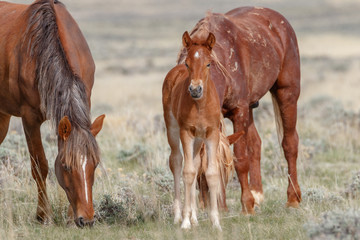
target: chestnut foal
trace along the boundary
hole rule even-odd
[[[180,228],[189,229],[193,225],[197,225],[196,206],[196,198],[195,194],[196,186],[196,175],[201,163],[200,150],[204,142],[207,156],[207,165],[205,170],[205,174],[210,193],[210,218],[214,227],[221,229],[219,219],[217,202],[220,186],[220,181],[219,166],[216,158],[219,141],[220,131],[219,133],[221,111],[218,95],[214,84],[210,77],[209,70],[211,67],[211,52],[215,42],[215,36],[210,32],[205,42],[200,42],[190,38],[188,32],[184,32],[182,42],[188,53],[185,61],[185,65],[179,66],[170,71],[166,77],[163,86],[163,101],[164,115],[167,131],[168,142],[171,148],[171,152],[169,162],[170,168],[174,176],[175,193],[174,208],[175,217],[174,223],[181,221],[180,198],[180,177],[182,166],[182,156],[179,143],[181,142],[185,158],[183,172],[183,177],[185,188],[185,202],[183,212],[183,220]]]

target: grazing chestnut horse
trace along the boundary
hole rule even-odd
[[[269,91],[272,96],[279,136],[288,165],[288,171],[287,206],[298,207],[301,200],[301,194],[298,182],[296,165],[298,150],[298,137],[296,129],[297,111],[297,102],[300,92],[300,60],[296,36],[289,22],[280,14],[270,9],[253,7],[242,7],[230,11],[225,14],[209,13],[204,19],[200,20],[190,34],[195,44],[193,48],[201,47],[211,32],[216,38],[216,44],[214,44],[210,55],[203,64],[210,64],[210,69],[203,66],[197,66],[199,72],[203,71],[212,81],[216,88],[222,113],[232,121],[235,134],[243,130],[245,134],[234,144],[235,162],[235,167],[241,186],[242,193],[241,200],[243,213],[254,213],[254,203],[259,204],[263,199],[263,193],[260,170],[261,140],[254,125],[252,109],[257,106],[260,99]],[[178,64],[167,76],[173,80],[167,80],[173,85],[186,79],[193,79],[185,66],[187,59],[195,57],[194,52],[185,44],[179,55]],[[173,143],[171,158],[174,158],[173,162],[181,162],[180,154],[176,152],[177,141]],[[196,91],[200,90],[197,79],[191,90]],[[167,133],[176,139],[177,133],[174,129]],[[168,120],[168,126],[175,120]],[[247,180],[250,173],[250,186]]]
[[[59,183],[65,191],[70,203],[68,213],[79,227],[92,224],[94,220],[94,214],[92,198],[92,187],[94,180],[94,171],[99,162],[99,150],[95,138],[102,127],[104,115],[98,117],[91,125],[90,116],[90,97],[94,79],[95,66],[88,46],[78,26],[62,3],[52,0],[38,0],[30,5],[23,5],[0,2],[0,143],[5,139],[11,115],[21,117],[30,155],[32,175],[36,182],[38,190],[38,205],[36,214],[39,221],[46,223],[51,220],[51,212],[46,190],[46,179],[48,172],[48,164],[41,141],[40,126],[47,119],[51,120],[58,136],[58,155],[55,162],[55,172]]]

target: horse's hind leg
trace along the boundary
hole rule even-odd
[[[203,172],[201,172],[200,175],[197,176],[197,180],[199,189],[199,207],[203,209],[206,209],[209,204],[209,198],[208,200],[209,194],[209,189],[206,180],[205,173]]]
[[[250,159],[250,189],[253,196],[255,200],[255,205],[260,205],[264,198],[263,195],[263,191],[261,179],[261,169],[260,165],[261,155],[261,140],[254,123],[252,109],[250,109],[249,121],[248,134],[247,142],[249,161]]]
[[[5,138],[7,134],[10,120],[10,116],[8,115],[7,115],[0,113],[0,144],[2,143]]]
[[[231,119],[235,133],[244,131],[242,132],[246,133],[234,144],[234,152],[236,159],[234,162],[235,169],[241,186],[241,194],[242,212],[245,214],[254,214],[254,197],[253,197],[249,187],[248,177],[250,164],[249,163],[247,149],[247,136],[249,120],[249,109],[247,103],[242,103],[237,109],[233,111],[233,116],[232,114]]]
[[[22,118],[23,126],[25,134],[30,155],[32,175],[37,184],[38,192],[38,204],[37,211],[36,215],[38,220],[43,223],[49,223],[51,220],[51,212],[49,203],[46,191],[46,180],[48,172],[48,163],[44,151],[41,139],[40,128],[42,122],[38,120],[38,116],[31,115]]]
[[[175,192],[173,209],[174,211],[174,223],[176,224],[182,221],[181,213],[180,192],[180,182],[182,166],[183,157],[180,150],[180,130],[177,122],[173,115],[169,112],[165,112],[165,120],[167,131],[167,135],[169,146],[170,144],[171,152],[169,158],[169,166],[172,172],[174,179],[174,192]]]
[[[271,91],[273,95],[274,109],[277,109],[276,103],[278,106],[279,113],[281,117],[283,134],[282,145],[285,157],[288,163],[288,180],[289,180],[287,192],[288,201],[286,206],[297,207],[301,201],[301,193],[297,178],[297,169],[296,165],[298,152],[298,143],[299,141],[296,129],[297,113],[297,102],[300,92],[300,70],[297,61],[289,61],[284,64],[282,72],[281,72],[277,81]],[[276,110],[275,113],[277,115]]]

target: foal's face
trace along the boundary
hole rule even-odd
[[[183,44],[185,48],[186,46],[187,52],[187,56],[185,62],[185,64],[189,72],[190,83],[189,87],[189,91],[192,98],[196,100],[202,98],[203,94],[204,87],[209,77],[209,74],[211,62],[211,51],[215,43],[215,36],[210,32],[206,41],[199,43],[194,43],[186,31],[183,36]]]
[[[75,224],[79,227],[83,227],[87,225],[91,226],[94,221],[94,213],[92,197],[92,188],[94,181],[94,173],[98,162],[99,164],[99,159],[94,159],[94,157],[80,154],[77,155],[79,159],[75,159],[79,163],[78,167],[67,164],[65,153],[66,142],[71,133],[71,124],[67,117],[65,117],[60,121],[59,130],[58,155],[55,162],[55,170],[56,176],[60,185],[64,190],[70,203],[73,213],[69,213],[74,217]],[[95,120],[91,127],[91,134],[95,137],[102,127],[104,116],[104,114]]]

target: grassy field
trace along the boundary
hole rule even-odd
[[[53,168],[58,146],[53,131],[47,123],[42,128],[43,141],[50,168],[47,184],[54,220],[53,224],[44,226],[34,221],[37,201],[36,186],[31,176],[29,157],[20,119],[12,119],[11,126],[7,137],[0,147],[0,239],[266,239],[336,239],[344,236],[348,239],[360,239],[360,100],[359,96],[360,76],[360,31],[358,27],[360,5],[355,1],[322,0],[318,1],[305,0],[300,2],[271,0],[251,2],[247,1],[183,1],[175,2],[162,0],[150,1],[124,1],[106,0],[100,4],[96,1],[64,1],[69,10],[78,22],[88,41],[97,66],[96,81],[93,89],[92,106],[92,118],[104,113],[107,115],[103,129],[97,138],[102,154],[101,166],[96,170],[96,178],[93,191],[97,222],[93,228],[80,229],[66,224],[66,212],[68,204],[64,191],[58,185]],[[221,214],[222,232],[213,230],[205,210],[199,210],[199,226],[189,231],[182,231],[179,226],[172,223],[173,178],[167,164],[169,152],[162,115],[161,98],[161,85],[166,72],[174,65],[181,42],[181,35],[186,30],[190,30],[209,8],[218,13],[235,7],[254,4],[268,6],[282,13],[289,19],[298,35],[302,65],[302,90],[298,110],[299,153],[298,164],[299,183],[303,194],[303,201],[299,209],[286,209],[287,165],[278,144],[270,96],[265,96],[255,113],[256,125],[262,140],[262,172],[265,201],[256,211],[256,215],[248,217],[241,215],[240,186],[235,173],[227,189],[229,212]],[[227,122],[230,134],[231,124]]]

